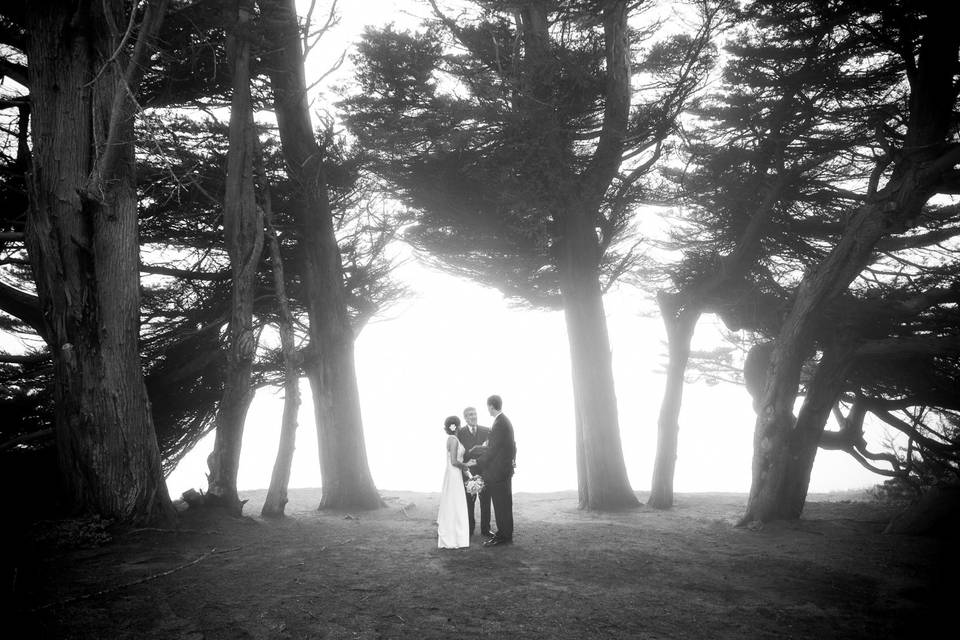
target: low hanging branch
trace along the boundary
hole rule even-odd
[[[0,452],[41,439],[53,437],[53,428],[42,429],[42,430],[22,435],[0,443]]]

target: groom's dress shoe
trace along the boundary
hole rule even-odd
[[[501,538],[495,536],[485,542],[483,546],[494,546],[512,544],[512,539]]]

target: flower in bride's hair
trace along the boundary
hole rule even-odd
[[[486,487],[482,476],[474,475],[465,482],[466,491],[472,495],[477,495]]]

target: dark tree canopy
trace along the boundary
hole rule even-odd
[[[355,56],[360,92],[343,103],[350,128],[377,159],[376,170],[385,178],[392,194],[418,212],[417,223],[406,230],[405,238],[443,268],[498,288],[516,300],[549,307],[560,305],[557,243],[561,213],[572,206],[581,206],[593,217],[599,241],[597,258],[605,289],[637,259],[623,237],[641,195],[644,176],[660,153],[682,107],[701,82],[713,59],[713,50],[701,33],[654,40],[658,25],[638,13],[631,14],[629,41],[631,78],[645,88],[632,97],[623,147],[610,161],[623,169],[594,201],[578,203],[591,188],[605,111],[611,100],[605,61],[604,24],[592,2],[545,3],[542,52],[523,40],[536,25],[515,22],[510,4],[478,1],[476,17],[468,21],[439,18],[419,32],[368,31]]]
[[[225,326],[230,302],[230,272],[222,242],[222,200],[227,153],[226,122],[219,119],[217,109],[229,105],[231,89],[226,54],[223,2],[173,3],[157,38],[158,47],[144,67],[136,126],[136,177],[141,258],[141,356],[165,473],[170,473],[179,461],[210,429],[223,383]],[[34,341],[42,326],[23,241],[26,206],[25,176],[31,159],[28,132],[31,99],[20,14],[3,14],[0,72],[23,87],[5,82],[0,98],[4,140],[0,148],[0,201],[3,205],[0,221],[0,310],[5,332],[18,332]],[[399,223],[394,213],[372,189],[363,154],[333,133],[331,123],[323,123],[316,134],[326,152],[324,161],[344,264],[344,283],[351,321],[358,332],[376,313],[403,295],[403,287],[391,279],[386,247]],[[26,437],[30,447],[49,446],[52,421],[48,353],[26,358],[18,354],[6,356],[0,374],[3,391],[0,400],[24,419],[3,422],[0,444]],[[261,124],[264,164],[286,264],[287,286],[295,315],[304,318],[301,258],[289,207],[292,185],[283,164],[275,130],[267,121]],[[280,385],[283,372],[277,341],[271,338],[276,317],[268,258],[259,272],[255,308],[257,326],[267,335],[254,367],[254,385]],[[252,90],[259,110],[269,107],[265,71],[259,57],[253,63]]]

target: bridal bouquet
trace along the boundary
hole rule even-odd
[[[474,475],[464,483],[467,492],[473,495],[477,495],[484,489],[485,485],[482,476]]]

